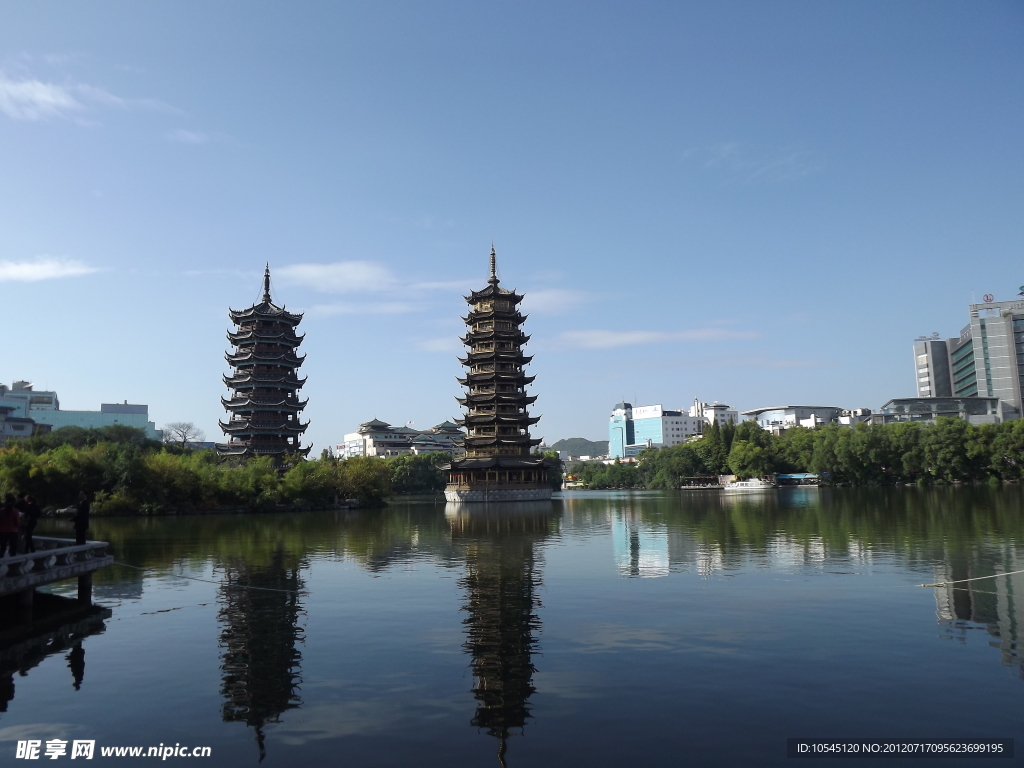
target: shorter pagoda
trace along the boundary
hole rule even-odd
[[[547,472],[556,462],[531,453],[542,440],[532,438],[528,429],[540,419],[530,415],[526,407],[536,400],[536,395],[527,395],[525,389],[536,377],[526,375],[523,369],[533,359],[521,350],[530,338],[520,330],[525,318],[517,308],[524,297],[515,291],[501,288],[496,273],[496,255],[492,246],[490,257],[491,274],[487,287],[464,298],[471,307],[468,316],[463,319],[469,331],[461,341],[467,346],[467,356],[460,359],[468,374],[458,382],[468,390],[458,401],[466,410],[465,417],[455,422],[468,430],[464,443],[466,454],[449,465],[449,481],[445,491],[446,499],[451,502],[522,501],[551,499],[552,489]]]
[[[306,357],[296,354],[303,338],[294,332],[302,317],[302,313],[291,313],[271,302],[270,273],[268,264],[264,276],[262,301],[244,310],[229,310],[229,316],[237,328],[226,336],[235,348],[225,356],[234,371],[222,380],[230,390],[230,397],[221,400],[230,417],[219,423],[229,442],[217,444],[217,451],[224,456],[271,456],[278,460],[287,454],[309,454],[310,447],[301,448],[300,437],[308,427],[308,422],[300,422],[300,414],[308,401],[299,399],[298,393],[307,379],[298,377],[298,369]]]

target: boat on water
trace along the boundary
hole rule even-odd
[[[751,479],[747,480],[739,480],[726,483],[722,488],[723,493],[736,493],[757,492],[774,490],[776,487],[775,483],[769,480],[759,479]]]

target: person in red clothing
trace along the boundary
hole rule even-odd
[[[8,494],[0,508],[0,558],[9,552],[11,557],[17,554],[18,533],[20,522],[20,511],[16,508],[13,494]]]

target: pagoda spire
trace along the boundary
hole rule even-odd
[[[263,283],[264,290],[262,300],[267,303],[271,303],[270,282],[269,262],[266,265]]]
[[[492,285],[497,285],[499,281],[496,274],[496,252],[493,242],[490,253],[490,276],[488,283]]]

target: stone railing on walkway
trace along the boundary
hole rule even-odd
[[[113,557],[107,554],[109,543],[90,541],[78,546],[73,539],[42,537],[33,537],[37,552],[0,558],[0,596],[22,592],[53,582],[90,575],[93,571],[113,563]]]

